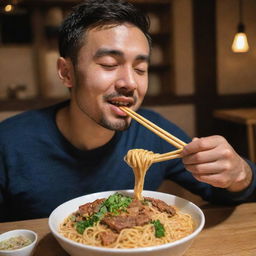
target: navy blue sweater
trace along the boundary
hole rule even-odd
[[[80,150],[68,142],[57,128],[55,120],[57,110],[66,103],[62,103],[45,109],[25,112],[0,123],[0,221],[5,221],[35,218],[48,217],[52,210],[60,204],[70,199],[90,193],[102,191],[126,189],[132,189],[134,185],[134,175],[131,168],[125,163],[123,159],[129,149],[138,148],[146,149],[158,153],[164,153],[175,149],[175,148],[133,120],[130,128],[123,132],[117,132],[111,141],[99,148],[87,151]],[[229,193],[223,189],[218,189],[204,183],[198,182],[184,167],[180,158],[151,165],[146,175],[144,190],[157,190],[164,179],[171,179],[204,199],[214,203],[228,203],[241,202],[247,199],[255,189],[255,174],[253,184],[246,190],[241,193]],[[139,109],[139,113],[184,141],[189,142],[190,138],[179,128],[156,113],[148,110]],[[255,173],[255,166],[250,163],[253,169]]]

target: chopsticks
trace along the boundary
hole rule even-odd
[[[162,154],[155,154],[153,161],[155,163],[163,161],[171,160],[172,159],[181,158],[181,155],[179,154],[182,150],[183,149],[180,149],[166,153]]]
[[[167,141],[167,142],[180,149],[184,149],[182,148],[187,144],[173,135],[164,130],[150,121],[140,115],[129,108],[127,107],[123,107],[123,106],[119,108],[126,113],[128,115],[141,124],[145,127],[150,130],[163,139]],[[170,155],[173,151],[165,154],[168,154],[170,158]],[[177,155],[176,151],[174,155]],[[165,156],[168,157],[167,155]]]

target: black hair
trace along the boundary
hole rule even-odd
[[[59,33],[59,50],[60,56],[65,58],[67,57],[71,58],[72,62],[75,64],[77,60],[77,56],[79,51],[81,47],[84,42],[84,36],[87,30],[94,27],[102,26],[106,24],[118,24],[128,23],[132,24],[137,27],[143,32],[147,39],[150,46],[151,46],[151,39],[149,34],[149,30],[150,22],[148,16],[144,14],[133,5],[125,0],[84,0],[83,2],[73,8],[71,12],[63,22],[60,28]]]

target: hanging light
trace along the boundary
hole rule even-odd
[[[239,23],[237,27],[237,32],[234,38],[234,40],[232,46],[232,51],[235,52],[239,53],[248,52],[249,48],[247,37],[245,31],[245,26],[242,21],[242,4],[241,0],[239,0]]]
[[[24,0],[6,0],[6,3],[3,5],[4,4],[0,4],[0,14],[4,13],[5,14],[15,14],[20,13],[18,14],[24,13],[25,9],[24,8],[20,8],[19,3],[23,1]],[[0,1],[1,3],[1,0]]]
[[[4,7],[4,11],[7,12],[11,12],[13,9],[13,5],[12,4],[8,4]]]

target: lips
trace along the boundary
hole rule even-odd
[[[134,100],[130,98],[125,98],[122,97],[118,98],[113,98],[108,100],[108,104],[109,103],[118,107],[120,106],[124,106],[129,107],[133,105],[134,104]]]
[[[116,97],[114,98],[108,99],[108,101],[107,102],[113,106],[111,108],[114,113],[119,116],[126,116],[128,115],[119,108],[121,106],[131,107],[134,103],[134,100],[131,98],[120,97]]]

